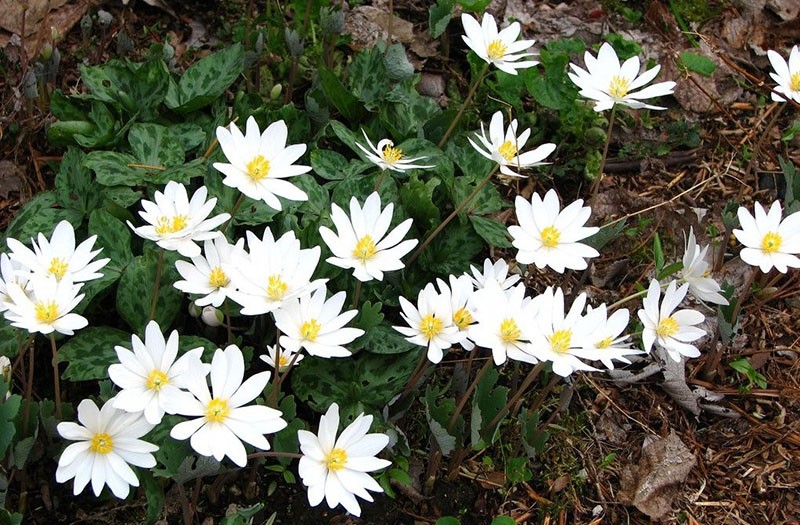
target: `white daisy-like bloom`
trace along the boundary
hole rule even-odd
[[[303,430],[298,430],[298,439],[302,455],[298,467],[298,472],[304,485],[308,487],[308,498],[310,506],[317,506],[324,498],[331,510],[341,504],[349,513],[360,517],[361,509],[356,496],[370,502],[374,501],[368,491],[383,492],[382,488],[368,473],[385,468],[391,465],[390,461],[374,457],[389,444],[389,436],[379,433],[368,433],[373,419],[371,415],[361,414],[337,436],[339,424],[339,406],[334,402],[329,408],[325,415],[321,416],[318,434]]]
[[[183,279],[174,283],[175,287],[185,293],[203,295],[194,301],[196,305],[202,307],[210,305],[214,307],[221,306],[229,292],[233,290],[232,282],[224,267],[232,262],[235,258],[244,256],[244,239],[239,239],[235,244],[231,244],[223,234],[214,239],[204,241],[203,248],[203,254],[191,258],[191,263],[182,260],[176,261],[176,268]]]
[[[414,162],[427,159],[427,157],[406,158],[402,149],[396,148],[393,141],[389,139],[381,139],[375,146],[370,140],[365,131],[362,129],[363,134],[369,147],[369,149],[356,141],[356,145],[362,150],[369,160],[383,170],[387,169],[398,172],[404,172],[411,169],[422,169],[433,168],[433,165],[422,165],[414,164]]]
[[[748,264],[759,267],[763,273],[768,273],[773,267],[782,273],[786,273],[789,268],[800,268],[800,260],[797,256],[800,252],[800,212],[796,212],[782,219],[782,210],[779,202],[775,200],[767,213],[759,202],[755,202],[755,216],[751,215],[747,209],[741,206],[736,210],[741,228],[732,230],[735,237],[745,246],[740,253],[741,259]]]
[[[176,424],[169,433],[171,437],[178,440],[190,439],[191,446],[199,455],[212,456],[219,462],[226,456],[241,468],[247,465],[247,455],[243,441],[261,450],[267,450],[271,447],[264,435],[275,433],[286,427],[287,423],[281,417],[281,412],[272,408],[255,404],[246,405],[261,395],[269,380],[271,372],[258,373],[243,382],[245,365],[241,350],[235,345],[230,345],[225,350],[217,349],[212,359],[210,375],[211,387],[210,391],[204,371],[193,365],[189,373],[188,390],[194,395],[191,400],[179,400],[172,409],[177,414],[196,418]]]
[[[247,119],[245,136],[233,122],[229,128],[218,127],[216,133],[217,139],[229,163],[213,163],[214,167],[225,175],[223,184],[237,189],[250,198],[263,201],[276,210],[283,209],[278,196],[293,201],[308,201],[307,193],[285,179],[306,173],[311,170],[310,166],[294,164],[306,151],[306,144],[286,145],[288,134],[288,128],[283,120],[273,122],[261,133],[255,119],[251,116]]]
[[[549,287],[539,297],[540,305],[535,321],[537,328],[532,332],[531,343],[527,348],[529,353],[533,354],[539,361],[551,361],[553,372],[562,377],[567,377],[577,370],[588,371],[597,371],[597,369],[581,361],[577,352],[584,346],[586,341],[591,338],[591,330],[593,326],[583,315],[584,308],[586,303],[586,294],[582,293],[576,297],[567,313],[564,312],[564,297],[562,289]]]
[[[474,323],[472,296],[474,292],[474,288],[472,280],[466,273],[459,276],[449,275],[448,277],[449,285],[442,280],[437,278],[437,283],[441,294],[450,304],[450,310],[452,313],[452,322],[465,337],[460,343],[465,350],[472,350],[475,345],[468,337],[469,326]]]
[[[46,335],[55,331],[67,335],[73,335],[75,330],[82,329],[88,325],[87,319],[80,315],[72,312],[85,295],[79,293],[83,284],[75,284],[67,279],[58,280],[53,276],[45,278],[38,278],[29,282],[30,291],[26,291],[18,286],[11,286],[7,288],[9,300],[4,303],[6,310],[4,314],[6,318],[13,326],[27,330],[31,333],[41,333]]]
[[[721,288],[717,281],[709,277],[710,271],[710,266],[706,259],[709,246],[702,246],[698,245],[692,228],[686,241],[685,251],[682,260],[683,268],[680,273],[681,279],[688,284],[691,292],[698,300],[721,305],[729,305],[728,300],[720,294]]]
[[[241,313],[245,315],[258,315],[274,311],[290,300],[308,294],[326,282],[325,279],[310,281],[320,257],[320,247],[316,246],[310,249],[302,249],[299,241],[291,229],[276,240],[268,226],[260,240],[251,230],[246,232],[249,253],[239,257],[235,257],[233,262],[223,266],[223,270],[231,276],[232,284],[228,296],[243,307]]]
[[[412,225],[412,219],[405,220],[389,233],[394,206],[392,202],[382,209],[380,195],[375,191],[367,197],[363,209],[355,197],[350,199],[350,214],[349,218],[337,204],[332,204],[331,218],[337,229],[336,233],[324,226],[319,230],[323,239],[334,255],[325,260],[335,266],[354,269],[354,277],[363,282],[375,279],[382,281],[384,272],[393,271],[404,268],[401,258],[414,248],[418,243],[417,239],[403,240]]]
[[[585,318],[589,328],[589,334],[583,341],[582,348],[571,351],[577,356],[592,361],[599,361],[609,370],[614,370],[614,359],[629,364],[631,363],[625,356],[641,354],[643,351],[630,347],[630,335],[622,335],[628,326],[630,315],[629,310],[625,309],[616,310],[609,317],[604,303],[595,308],[588,306]]]
[[[785,102],[790,99],[800,104],[800,47],[794,45],[790,52],[788,62],[778,53],[772,50],[767,50],[767,55],[774,70],[770,75],[777,85],[771,95],[773,101],[780,102]]]
[[[404,335],[406,340],[414,344],[427,348],[427,357],[433,364],[438,364],[444,356],[443,351],[463,341],[468,334],[455,325],[450,298],[449,289],[446,295],[438,293],[433,284],[429,284],[419,292],[416,306],[402,296],[399,299],[402,310],[401,315],[408,326],[393,326],[393,328]],[[441,283],[445,288],[447,284]]]
[[[595,101],[594,111],[600,112],[611,108],[618,103],[635,109],[646,108],[656,110],[662,110],[667,108],[642,103],[641,100],[672,94],[676,83],[671,81],[657,83],[638,91],[634,91],[644,86],[653,80],[661,69],[659,64],[639,75],[640,63],[638,56],[631,57],[621,64],[618,57],[611,44],[606,42],[601,47],[596,58],[588,50],[584,56],[586,70],[570,62],[571,72],[567,73],[569,77],[580,89],[580,95]]]
[[[153,453],[160,447],[139,439],[155,427],[139,413],[129,413],[113,407],[112,400],[107,401],[100,410],[92,400],[84,399],[78,406],[77,411],[79,424],[72,422],[62,422],[57,425],[57,431],[65,439],[77,442],[68,446],[60,456],[56,473],[56,482],[63,483],[74,478],[73,495],[79,495],[91,480],[93,493],[98,497],[106,484],[116,498],[125,499],[129,494],[130,486],[139,487],[139,480],[130,465],[148,469],[157,465]]]
[[[364,330],[344,326],[358,314],[357,310],[342,311],[346,296],[344,290],[335,294],[326,301],[327,287],[323,284],[311,294],[286,301],[281,308],[273,312],[276,326],[281,332],[280,345],[290,353],[299,352],[303,347],[311,355],[325,358],[350,356],[351,352],[345,346],[364,334]]]
[[[156,242],[161,248],[171,251],[178,251],[182,256],[192,258],[200,255],[201,249],[195,242],[213,239],[223,234],[215,229],[231,218],[227,212],[208,218],[216,204],[217,198],[206,199],[209,191],[202,185],[192,196],[190,201],[185,185],[170,180],[165,187],[163,192],[157,190],[154,195],[155,202],[144,200],[140,201],[144,210],[138,213],[148,224],[135,228],[128,220],[128,225],[141,237]]]
[[[9,288],[14,287],[26,291],[28,287],[28,280],[26,268],[19,263],[13,260],[5,253],[0,253],[0,313],[7,311],[6,303],[12,300],[8,292]]]
[[[649,286],[647,294],[643,300],[643,309],[638,311],[638,316],[643,325],[642,338],[645,351],[649,353],[654,343],[666,350],[674,361],[681,362],[681,356],[692,358],[700,356],[700,352],[694,345],[688,344],[701,338],[707,333],[703,330],[694,326],[703,322],[705,318],[701,312],[691,309],[684,309],[673,313],[686,296],[689,285],[684,283],[679,289],[676,281],[670,282],[664,294],[664,298],[660,305],[661,287],[657,280],[652,280]]]
[[[540,198],[537,192],[532,194],[530,202],[518,195],[515,200],[516,215],[519,225],[511,225],[508,230],[513,239],[512,243],[519,251],[515,259],[521,264],[534,264],[540,269],[548,266],[561,274],[567,269],[583,270],[587,268],[586,259],[598,256],[597,250],[579,241],[596,233],[600,228],[583,226],[591,215],[591,207],[583,207],[583,199],[578,199],[562,210],[555,190],[551,189],[545,195],[544,199]]]
[[[293,363],[293,367],[298,365],[305,357],[302,353],[289,351],[281,348],[279,344],[267,346],[267,355],[260,355],[259,358],[273,368],[275,368],[281,373],[285,372],[290,364]]]
[[[201,364],[202,347],[195,348],[178,357],[179,338],[178,331],[174,330],[166,341],[157,322],[152,320],[146,325],[144,342],[135,333],[131,339],[132,350],[119,346],[114,346],[120,362],[110,365],[108,369],[108,376],[121,390],[113,400],[114,407],[129,412],[143,412],[145,419],[153,425],[160,423],[172,398],[191,397],[189,393],[183,390],[187,385],[187,375],[190,368],[190,362],[194,361],[207,373],[209,365]]]
[[[547,157],[556,149],[556,145],[552,143],[546,143],[539,146],[535,150],[520,153],[531,134],[530,128],[526,129],[517,137],[518,122],[514,118],[510,123],[508,128],[503,128],[503,111],[497,111],[491,118],[488,136],[481,121],[481,132],[475,134],[480,144],[478,144],[468,137],[469,142],[476,151],[486,158],[499,164],[501,173],[515,177],[524,177],[510,168],[521,170],[544,164],[543,160]]]
[[[501,289],[506,290],[510,288],[520,280],[521,276],[517,274],[509,275],[509,267],[507,263],[504,259],[499,259],[493,263],[490,258],[485,258],[483,265],[483,272],[471,265],[472,276],[471,280],[475,289],[478,290],[483,289],[491,283],[497,284]]]
[[[59,280],[66,279],[76,283],[90,281],[104,276],[97,271],[110,262],[109,258],[93,260],[103,249],[92,250],[97,237],[95,234],[76,246],[75,231],[72,225],[66,220],[62,220],[56,226],[49,241],[42,233],[38,233],[38,241],[31,239],[32,250],[15,238],[7,238],[7,245],[11,251],[9,258],[30,274],[30,278],[43,278],[52,276]]]
[[[468,330],[469,338],[478,346],[491,350],[495,365],[502,365],[509,358],[536,364],[538,360],[530,352],[529,346],[535,329],[533,321],[538,310],[538,302],[525,298],[525,286],[521,283],[507,290],[502,290],[499,286],[491,285],[475,292],[472,297],[473,313],[476,323],[471,325]]]
[[[535,60],[520,60],[536,54],[529,51],[535,40],[517,40],[522,28],[517,21],[500,31],[494,18],[490,13],[484,13],[481,24],[470,15],[463,13],[461,19],[465,34],[462,37],[464,41],[481,59],[507,73],[517,76],[517,70],[532,67],[540,63]]]

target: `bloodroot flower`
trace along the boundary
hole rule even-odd
[[[734,229],[733,233],[739,241],[745,246],[740,253],[741,260],[751,265],[757,266],[765,273],[770,271],[773,267],[782,273],[786,273],[790,267],[795,268],[800,267],[800,259],[796,254],[800,253],[800,212],[796,212],[783,219],[780,203],[776,201],[771,206],[767,213],[759,202],[755,202],[755,218],[750,214],[748,210],[743,207],[739,207],[737,212],[741,229]]]
[[[370,140],[363,128],[362,131],[370,149],[357,142],[356,144],[365,154],[370,162],[374,163],[383,170],[389,169],[398,172],[404,172],[411,169],[418,168],[432,168],[432,165],[422,165],[414,164],[415,161],[423,160],[428,157],[406,158],[402,150],[394,146],[394,142],[389,139],[381,139],[375,146]]]
[[[500,70],[513,75],[517,74],[517,69],[523,69],[537,65],[539,61],[531,60],[520,61],[520,59],[534,55],[534,53],[526,51],[534,44],[534,40],[517,40],[521,30],[520,23],[514,22],[500,32],[494,17],[490,14],[485,12],[481,24],[469,14],[462,14],[461,18],[465,34],[462,38],[467,45],[483,60],[490,64],[494,64]]]

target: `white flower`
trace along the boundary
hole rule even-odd
[[[596,101],[594,110],[600,112],[610,108],[618,103],[635,109],[644,108],[662,110],[667,108],[644,104],[641,100],[667,95],[673,93],[675,85],[672,81],[657,83],[637,92],[633,91],[651,82],[660,70],[660,64],[639,75],[640,61],[637,56],[631,57],[621,65],[616,53],[611,45],[606,42],[601,47],[596,58],[588,51],[584,55],[586,70],[570,62],[571,72],[567,73],[569,77],[580,89],[580,95]]]
[[[501,173],[510,176],[523,177],[510,168],[520,170],[525,169],[543,164],[543,160],[547,157],[556,149],[556,145],[552,143],[545,143],[535,149],[520,154],[519,152],[525,145],[531,133],[530,128],[526,129],[517,137],[518,124],[516,119],[512,120],[507,129],[503,128],[503,111],[497,111],[490,121],[488,137],[482,121],[481,125],[481,133],[476,135],[481,145],[476,144],[469,136],[468,139],[473,148],[484,157],[499,164]]]
[[[389,139],[383,139],[378,142],[377,146],[372,143],[363,128],[362,131],[369,147],[369,149],[356,141],[356,144],[365,154],[370,162],[374,163],[383,170],[387,169],[399,172],[404,172],[411,169],[418,168],[432,168],[435,166],[429,165],[418,165],[413,163],[417,161],[426,159],[427,157],[404,158],[404,151],[394,146],[394,142]]]
[[[393,326],[394,329],[406,336],[406,340],[414,344],[427,348],[427,357],[433,364],[438,364],[443,356],[443,351],[464,340],[467,334],[459,329],[454,323],[449,291],[446,296],[438,293],[430,283],[418,293],[417,308],[401,295],[399,299],[402,310],[401,315],[409,327]],[[446,286],[442,281],[441,285]]]
[[[280,340],[281,346],[291,352],[296,352],[303,348],[311,355],[325,358],[350,356],[351,352],[343,346],[350,343],[365,333],[361,329],[345,327],[357,314],[357,310],[351,310],[341,313],[345,300],[345,292],[339,292],[326,301],[327,288],[323,284],[310,295],[306,295],[285,302],[281,308],[273,312],[276,326],[282,333]]]
[[[449,275],[449,285],[440,279],[436,279],[441,294],[450,305],[450,311],[452,314],[452,322],[458,329],[463,334],[464,338],[460,343],[465,350],[472,350],[475,345],[468,337],[469,326],[474,322],[472,299],[474,291],[472,279],[465,273],[460,276]]]
[[[229,163],[214,163],[214,167],[225,175],[224,184],[237,189],[250,198],[263,201],[276,210],[282,209],[279,197],[294,201],[306,201],[308,197],[306,193],[285,179],[311,171],[311,166],[293,164],[306,152],[306,144],[286,145],[288,134],[288,128],[283,120],[272,123],[261,133],[255,119],[251,116],[247,119],[245,136],[232,122],[229,130],[223,127],[217,127],[216,135],[220,145]]]
[[[150,469],[156,465],[156,461],[152,453],[158,450],[158,446],[139,439],[155,427],[138,414],[133,414],[114,408],[110,399],[100,410],[90,399],[84,399],[78,406],[78,420],[80,425],[73,422],[62,422],[57,425],[57,430],[63,438],[77,442],[68,446],[60,456],[56,473],[56,482],[63,483],[74,477],[73,495],[80,494],[90,481],[95,496],[99,496],[105,484],[117,498],[123,499],[128,496],[130,486],[139,487],[138,478],[129,465]]]
[[[245,315],[258,315],[276,310],[287,301],[307,294],[326,282],[326,280],[310,281],[320,256],[320,247],[316,246],[310,249],[301,249],[299,241],[291,230],[275,240],[269,227],[266,227],[262,240],[250,231],[246,231],[249,253],[222,267],[231,277],[235,291],[229,291],[228,296],[244,307],[240,312]]]
[[[479,269],[471,265],[473,287],[478,290],[486,287],[492,282],[498,285],[501,289],[506,290],[510,288],[520,280],[520,275],[516,274],[508,275],[509,269],[507,262],[503,259],[499,259],[493,263],[490,258],[485,258],[483,266],[482,274]]]
[[[659,308],[659,301],[661,293],[661,286],[657,280],[652,280],[646,296],[643,301],[643,308],[637,312],[643,326],[642,338],[645,351],[649,353],[654,343],[665,349],[674,361],[680,362],[682,356],[693,358],[699,356],[700,352],[695,346],[687,343],[698,340],[707,333],[694,325],[704,322],[704,314],[692,309],[684,309],[673,313],[685,297],[690,285],[686,284],[676,289],[677,282],[672,280],[665,292],[663,301]]]
[[[260,355],[259,358],[273,368],[276,368],[282,373],[286,371],[291,362],[296,367],[305,357],[302,353],[292,352],[281,348],[278,344],[270,346],[270,345],[267,346],[267,355]],[[278,366],[276,367],[276,362],[277,360]]]
[[[534,355],[539,361],[551,361],[553,372],[562,377],[566,377],[576,370],[591,371],[598,370],[580,361],[577,353],[591,336],[592,325],[582,316],[586,301],[586,294],[582,293],[574,300],[567,314],[564,313],[564,297],[563,292],[559,287],[554,291],[552,287],[548,287],[539,297],[540,304],[535,321],[537,329],[532,332],[531,343],[528,347],[528,352]]]
[[[755,219],[745,208],[740,206],[737,212],[741,229],[734,229],[733,233],[739,241],[745,246],[740,253],[741,259],[748,264],[759,267],[763,273],[768,273],[774,266],[780,273],[786,273],[790,267],[795,268],[800,267],[800,259],[796,256],[800,251],[800,212],[795,212],[782,220],[782,210],[779,202],[774,201],[767,213],[759,202],[755,202]]]
[[[235,257],[240,257],[244,255],[244,239],[239,239],[235,245],[230,244],[223,234],[214,239],[204,241],[203,250],[205,256],[199,255],[191,258],[192,264],[185,261],[176,261],[176,268],[184,280],[175,282],[174,286],[185,293],[204,295],[194,301],[197,306],[204,306],[211,305],[218,308],[222,304],[230,291],[234,289],[230,277],[224,270],[224,266],[232,262]]]
[[[195,257],[201,255],[200,247],[194,242],[213,239],[222,234],[217,231],[212,231],[230,218],[228,212],[206,219],[213,210],[217,199],[212,198],[206,202],[207,188],[202,185],[189,200],[185,185],[170,180],[165,187],[163,193],[157,190],[154,195],[155,202],[144,200],[140,201],[144,210],[138,214],[149,224],[135,228],[128,220],[128,225],[141,237],[154,241],[163,249],[173,251],[177,250],[184,257]]]
[[[355,495],[371,503],[373,499],[367,491],[384,492],[379,484],[367,473],[388,467],[392,462],[374,457],[389,443],[389,436],[378,433],[367,434],[374,418],[370,415],[361,414],[336,437],[339,425],[339,406],[334,402],[320,419],[318,435],[304,430],[298,430],[298,438],[302,455],[297,469],[304,485],[308,486],[308,498],[311,506],[317,506],[324,498],[330,509],[342,504],[349,513],[360,517],[361,509]]]
[[[700,300],[721,305],[729,305],[728,301],[720,293],[721,289],[719,284],[713,279],[707,276],[710,272],[709,264],[706,260],[706,255],[709,245],[702,247],[696,243],[696,238],[691,228],[689,235],[686,241],[686,245],[684,255],[682,260],[683,266],[681,273],[682,280],[689,284],[690,291]]]
[[[539,362],[530,352],[528,347],[533,335],[533,322],[538,306],[537,302],[526,299],[524,283],[504,291],[498,286],[492,285],[477,291],[473,294],[474,316],[476,323],[470,326],[468,331],[469,337],[476,345],[491,350],[496,365],[501,365],[509,358],[534,363]]]
[[[210,376],[211,386],[210,392],[204,373],[197,367],[192,367],[187,388],[197,398],[190,401],[182,400],[173,407],[174,413],[197,418],[179,423],[172,428],[170,435],[173,439],[183,440],[191,437],[190,444],[197,453],[204,456],[212,456],[219,462],[227,455],[237,466],[244,467],[248,461],[243,441],[265,451],[271,447],[264,435],[277,432],[286,427],[287,423],[281,417],[281,411],[261,405],[245,405],[261,395],[269,380],[271,372],[261,372],[244,381],[244,359],[241,351],[236,345],[230,345],[225,350],[217,349],[212,359]]]
[[[382,280],[384,272],[402,269],[404,265],[400,259],[408,253],[419,242],[415,239],[402,241],[412,225],[412,219],[405,220],[387,235],[391,223],[394,206],[392,202],[381,210],[381,200],[378,192],[374,192],[367,197],[363,209],[355,197],[350,200],[350,218],[336,204],[332,204],[331,218],[337,229],[337,233],[324,226],[319,228],[321,236],[334,255],[326,260],[330,264],[343,268],[354,268],[354,277],[362,281],[368,281],[373,279]]]
[[[10,321],[13,326],[25,329],[32,333],[39,332],[46,335],[55,331],[67,335],[73,335],[75,330],[83,328],[89,325],[87,319],[71,311],[83,300],[84,294],[79,294],[82,284],[77,285],[66,279],[57,280],[54,276],[32,280],[29,285],[32,289],[30,296],[20,286],[11,286],[6,289],[10,300],[4,303],[6,310],[4,316]]]
[[[75,231],[72,225],[66,220],[62,220],[56,226],[49,241],[42,233],[38,233],[38,243],[31,238],[33,251],[14,238],[7,238],[8,247],[13,251],[9,254],[11,259],[31,274],[31,278],[42,278],[52,276],[59,280],[65,278],[74,282],[85,282],[102,277],[98,270],[105,266],[111,259],[106,258],[93,261],[94,257],[100,253],[103,248],[92,251],[97,236],[93,235],[81,243],[76,247]]]
[[[465,35],[461,36],[465,43],[482,59],[488,63],[493,64],[499,69],[509,74],[516,75],[518,69],[523,69],[537,65],[540,62],[533,60],[518,61],[526,57],[533,56],[534,52],[526,52],[534,44],[535,40],[524,40],[516,41],[521,31],[521,27],[518,22],[514,22],[498,33],[497,23],[491,14],[485,12],[481,24],[473,17],[465,13],[461,17]]]
[[[772,50],[767,50],[767,55],[771,63],[774,71],[769,74],[777,84],[772,94],[772,100],[778,102],[784,102],[791,99],[800,104],[800,47],[794,45],[790,51],[788,63],[780,54]]]
[[[519,263],[528,264],[533,263],[540,269],[548,266],[560,273],[567,269],[583,270],[587,268],[586,259],[600,255],[594,248],[579,242],[597,232],[600,228],[583,226],[591,215],[591,208],[583,206],[583,200],[579,199],[560,211],[559,199],[554,189],[550,189],[542,200],[537,193],[533,193],[530,203],[520,195],[515,198],[515,208],[519,226],[513,225],[507,228],[513,239],[512,245],[519,249],[516,259]]]
[[[584,339],[582,347],[571,352],[584,359],[601,361],[606,368],[613,370],[614,366],[613,360],[618,360],[630,364],[629,360],[624,356],[642,354],[640,350],[631,348],[627,342],[630,336],[622,334],[629,324],[630,312],[626,309],[621,309],[614,312],[611,316],[607,316],[607,308],[604,303],[593,309],[588,305],[585,319],[589,327],[589,336]]]
[[[190,361],[194,361],[207,373],[208,365],[200,365],[203,348],[199,347],[188,351],[178,358],[179,335],[177,330],[173,330],[166,342],[157,321],[151,321],[146,325],[144,342],[135,334],[131,337],[132,351],[120,346],[114,346],[120,363],[111,364],[108,369],[108,376],[121,390],[113,400],[114,407],[130,412],[143,412],[146,420],[154,426],[161,421],[171,398],[184,398],[191,395],[181,389],[187,387],[187,374],[190,367]]]
[[[8,290],[12,287],[21,289],[24,293],[27,289],[29,280],[26,274],[25,268],[19,263],[13,260],[5,253],[0,253],[0,313],[7,310],[6,303],[12,301]]]

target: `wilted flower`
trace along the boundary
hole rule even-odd
[[[780,54],[772,50],[767,50],[767,55],[771,63],[774,71],[769,74],[777,84],[771,96],[773,101],[780,102],[784,102],[791,99],[800,104],[800,47],[794,45],[790,51],[788,63]]]
[[[432,168],[432,165],[423,165],[413,164],[417,161],[426,159],[426,157],[405,158],[403,150],[394,147],[394,142],[389,139],[383,139],[378,142],[377,146],[372,143],[363,128],[362,131],[369,147],[369,149],[356,141],[356,145],[365,153],[370,162],[375,164],[383,170],[387,169],[399,172],[404,172],[410,169],[419,168]]]
[[[666,350],[674,361],[681,362],[681,356],[693,358],[698,357],[700,353],[697,347],[688,343],[703,337],[707,332],[694,326],[704,322],[704,316],[701,312],[691,309],[684,309],[673,313],[685,297],[690,285],[686,284],[676,289],[677,281],[671,281],[664,294],[664,298],[660,305],[661,286],[657,280],[652,280],[646,296],[643,300],[643,309],[638,311],[638,315],[643,325],[642,338],[645,351],[649,353],[654,343]]]
[[[488,13],[484,13],[481,25],[475,18],[465,13],[461,17],[465,35],[461,36],[465,43],[482,59],[488,63],[509,74],[516,75],[518,70],[538,65],[539,61],[527,60],[520,61],[520,59],[534,55],[534,53],[526,51],[534,44],[534,40],[517,40],[521,30],[520,24],[515,22],[498,32],[497,24],[493,16]]]
[[[751,265],[758,266],[764,274],[774,267],[781,273],[786,273],[790,267],[795,268],[800,267],[800,259],[795,254],[800,253],[800,212],[796,212],[783,219],[780,203],[775,200],[767,213],[759,202],[755,202],[755,218],[750,214],[748,210],[740,206],[737,211],[741,229],[734,229],[733,233],[739,241],[745,246],[740,253],[741,260]]]
[[[214,163],[214,167],[225,175],[223,184],[237,189],[250,198],[263,201],[276,210],[283,209],[278,196],[294,201],[306,201],[308,197],[306,193],[285,179],[311,171],[311,166],[293,164],[306,152],[306,144],[287,145],[288,129],[283,119],[272,123],[261,133],[255,119],[251,115],[246,122],[246,136],[232,123],[229,128],[217,127],[216,135],[220,145],[229,163]]]
[[[653,80],[660,70],[660,64],[639,75],[640,63],[638,56],[631,57],[621,64],[612,46],[606,42],[601,47],[596,58],[588,51],[584,55],[586,70],[570,62],[571,72],[567,73],[569,77],[580,89],[580,95],[596,101],[594,110],[600,112],[611,108],[618,103],[635,109],[644,108],[662,110],[667,108],[642,103],[641,100],[672,94],[676,83],[671,81],[654,84],[637,92],[633,91],[644,86]]]
[[[305,430],[297,430],[302,456],[297,469],[304,485],[308,486],[308,498],[311,506],[317,506],[324,498],[330,509],[342,504],[349,513],[360,517],[361,509],[355,495],[372,503],[372,498],[368,491],[383,492],[382,488],[368,473],[391,465],[390,461],[374,457],[390,442],[388,435],[377,433],[368,433],[373,417],[362,413],[336,437],[339,425],[339,406],[334,402],[320,419],[319,431],[317,435]]]
[[[696,243],[696,238],[691,228],[689,235],[686,241],[686,245],[684,255],[682,260],[683,266],[681,273],[682,280],[689,284],[690,291],[700,300],[721,305],[729,305],[727,299],[720,294],[721,288],[717,281],[709,277],[710,269],[705,257],[709,247],[708,245],[702,247]]]
[[[519,263],[526,264],[534,263],[539,269],[549,266],[561,274],[566,269],[582,270],[587,268],[586,258],[596,257],[600,254],[594,248],[579,242],[597,232],[600,228],[583,226],[591,215],[591,208],[583,206],[583,200],[579,199],[560,211],[559,199],[554,189],[550,189],[542,200],[536,192],[532,194],[530,203],[520,195],[515,198],[516,214],[519,224],[510,226],[508,230],[513,239],[513,246],[519,249],[516,259]]]
[[[490,121],[488,137],[482,121],[481,125],[481,133],[476,135],[483,148],[468,137],[469,141],[473,148],[486,158],[499,164],[501,173],[510,176],[523,177],[510,168],[520,170],[537,166],[556,149],[556,145],[552,143],[545,143],[531,151],[519,153],[526,143],[531,134],[530,128],[526,129],[517,137],[518,124],[516,119],[512,120],[506,130],[503,126],[503,111],[497,111]]]

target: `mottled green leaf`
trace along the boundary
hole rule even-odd
[[[440,217],[440,211],[433,201],[433,194],[435,190],[439,185],[441,181],[437,178],[432,178],[425,182],[420,181],[416,173],[413,173],[407,182],[399,187],[399,191],[402,204],[414,220],[417,227],[420,231],[427,231],[433,228],[437,224],[441,222]]]
[[[90,172],[82,165],[84,156],[79,150],[70,147],[64,155],[55,179],[55,186],[58,202],[62,207],[74,209],[85,216],[99,204],[100,195],[93,183]]]
[[[196,62],[183,74],[177,84],[172,82],[169,87],[165,102],[168,107],[180,113],[184,113],[198,109],[210,104],[221,96],[233,83],[243,70],[244,64],[244,52],[240,43],[214,53]]]
[[[398,332],[391,327],[383,324],[381,324],[368,331],[364,336],[363,347],[365,351],[377,354],[399,354],[411,351],[419,347],[409,342]]]
[[[419,264],[425,269],[436,274],[444,275],[451,274],[457,275],[469,270],[469,266],[480,253],[486,249],[486,245],[482,238],[476,234],[470,224],[461,224],[454,220],[430,244],[420,257]]]
[[[456,409],[455,399],[448,397],[441,400],[442,392],[428,384],[423,400],[428,423],[432,433],[443,455],[448,456],[455,448],[461,444],[464,424],[463,415],[458,415],[451,428],[450,421]],[[442,401],[437,403],[437,399]]]
[[[384,96],[389,87],[387,73],[384,63],[383,53],[375,46],[363,50],[355,55],[351,64],[348,69],[348,81],[352,94],[367,106],[371,107]]]
[[[469,217],[474,229],[489,245],[502,248],[507,248],[513,246],[508,238],[508,231],[505,225],[496,220],[485,217],[470,215]]]
[[[101,326],[84,328],[60,347],[58,351],[59,361],[68,362],[68,365],[62,376],[72,381],[80,381],[104,379],[108,377],[107,370],[110,365],[118,361],[114,347],[118,345],[130,348],[131,342],[131,334],[115,328]]]
[[[206,133],[200,125],[188,122],[176,124],[169,127],[169,134],[175,138],[185,152],[189,152],[204,143],[207,138]]]
[[[100,209],[93,211],[89,219],[89,233],[98,237],[94,249],[102,248],[103,250],[98,257],[108,257],[112,260],[108,265],[120,269],[124,268],[133,257],[131,249],[131,241],[132,235],[129,227],[106,210]]]
[[[347,159],[340,153],[328,150],[314,149],[310,154],[310,161],[313,173],[326,180],[340,180],[345,178],[345,169],[348,163]]]
[[[11,443],[16,432],[16,428],[12,421],[19,410],[22,398],[21,396],[15,394],[10,396],[6,399],[5,397],[8,391],[8,387],[4,380],[0,384],[0,457],[5,457],[5,453],[7,448]]]
[[[87,148],[91,148],[113,144],[118,140],[121,131],[114,116],[107,106],[103,102],[94,101],[88,116],[92,126],[88,131],[84,131],[74,134],[73,138],[77,144]]]
[[[106,186],[136,186],[144,183],[144,170],[128,166],[138,164],[137,159],[130,154],[111,151],[92,151],[85,158],[84,165],[95,173],[96,179],[99,184]]]
[[[505,407],[508,397],[509,388],[496,385],[499,375],[497,369],[491,366],[478,383],[472,397],[472,408],[470,424],[471,441],[473,448],[482,448],[493,443],[499,429],[499,422],[490,429],[489,424]]]
[[[171,134],[170,129],[160,125],[149,123],[138,123],[131,126],[128,136],[128,140],[131,147],[131,151],[139,164],[144,165],[170,167],[184,164],[184,150],[176,138]]]
[[[321,86],[325,95],[334,107],[350,122],[360,122],[365,112],[364,104],[346,88],[332,71],[323,66],[318,71]]]
[[[159,248],[146,250],[144,255],[133,258],[124,271],[118,285],[116,300],[117,313],[138,333],[143,333],[148,320],[155,287],[158,263],[158,252]],[[154,318],[159,324],[163,330],[167,330],[172,324],[179,313],[183,294],[172,285],[180,278],[174,267],[174,262],[177,257],[174,252],[164,252],[164,257]]]
[[[0,324],[0,356],[4,356],[9,358],[13,358],[18,354],[20,347],[26,343],[28,336],[27,332],[12,326],[7,321],[3,320]]]
[[[102,195],[109,201],[123,208],[127,208],[140,201],[141,197],[142,197],[141,192],[134,190],[126,186],[110,186],[102,188]]]
[[[439,0],[429,8],[429,30],[431,37],[435,39],[440,37],[444,32],[448,25],[452,17],[452,11],[455,4],[454,0]]]
[[[83,217],[81,213],[71,209],[53,208],[57,201],[56,192],[41,192],[24,204],[20,211],[18,211],[5,233],[7,237],[15,238],[27,244],[31,238],[35,238],[40,232],[49,238],[58,223],[62,220],[67,220],[76,228],[80,226]]]

